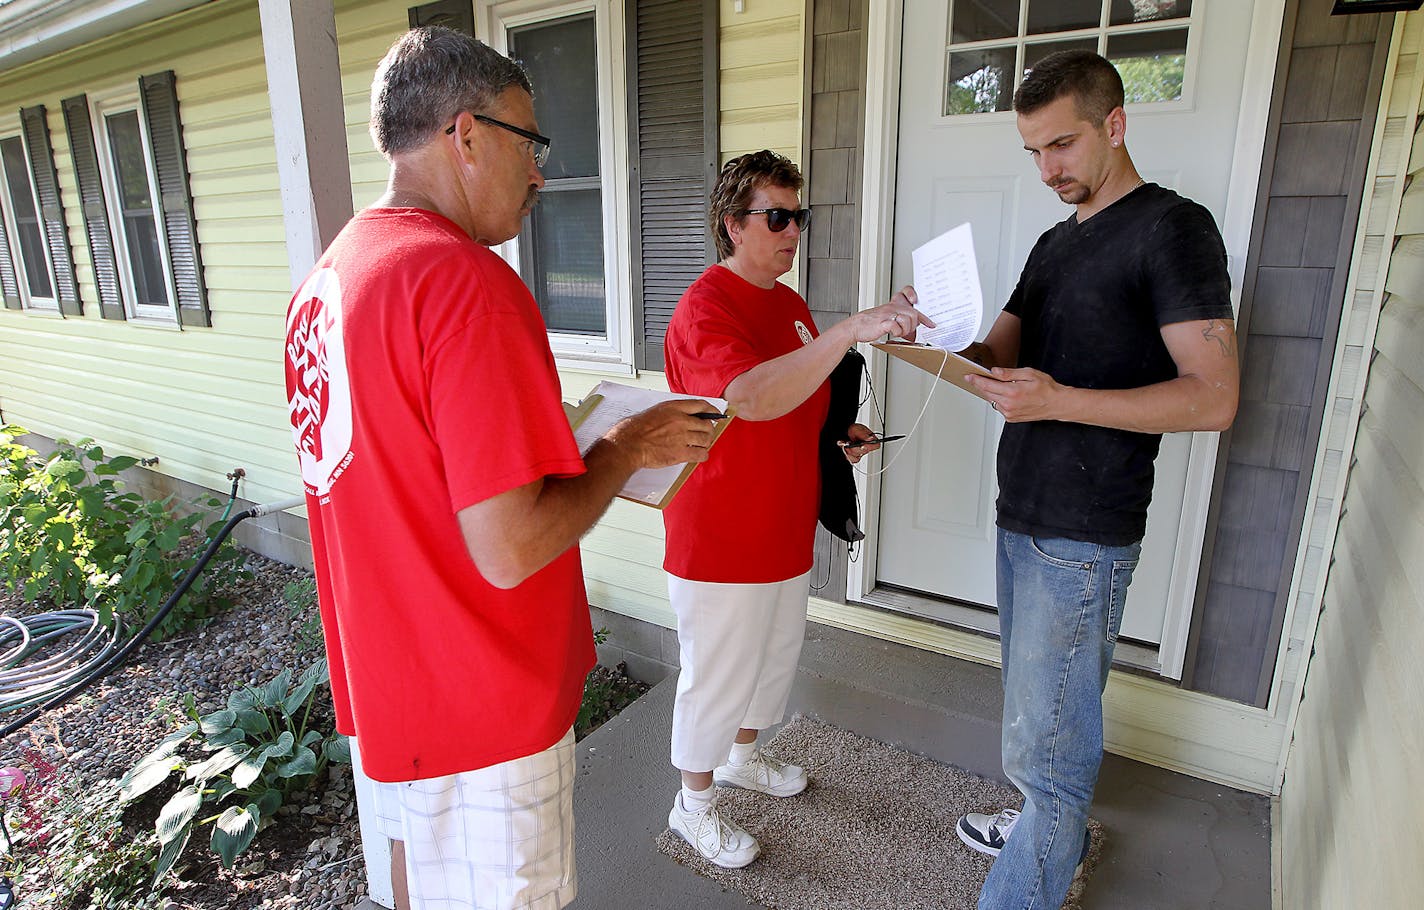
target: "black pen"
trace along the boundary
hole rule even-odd
[[[698,412],[691,415],[696,418],[710,420],[714,421],[722,419],[726,419],[729,415],[716,412]]]
[[[872,444],[880,444],[899,440],[905,438],[905,434],[901,434],[860,440],[845,440],[838,443],[845,448],[860,447]]]

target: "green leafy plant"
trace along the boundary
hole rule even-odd
[[[598,664],[586,677],[583,696],[574,724],[575,739],[582,739],[606,721],[628,706],[648,690],[648,686],[628,676],[626,663],[620,663],[613,670]]]
[[[172,496],[157,502],[125,490],[118,474],[139,462],[131,456],[109,456],[90,440],[60,441],[48,459],[16,440],[27,431],[12,425],[0,425],[0,581],[29,601],[44,600],[61,605],[90,607],[108,624],[116,613],[135,625],[147,622],[174,590],[179,579],[195,564],[206,541],[200,527],[211,514],[200,510],[178,515]],[[246,574],[239,549],[226,542],[153,635],[159,639],[191,626],[228,604],[221,591]],[[215,521],[204,529],[209,536],[220,526]],[[207,509],[218,508],[220,500],[208,498]]]
[[[317,589],[314,577],[310,575],[285,583],[282,592],[283,601],[289,607],[291,619],[301,621],[294,634],[294,641],[300,653],[311,653],[321,648],[323,641],[321,618],[317,603]]]
[[[14,853],[8,859],[6,873],[18,883],[22,892],[40,885],[54,906],[103,910],[159,908],[164,887],[152,887],[153,856],[157,838],[146,828],[135,830],[124,824],[123,807],[113,798],[115,783],[110,781],[95,787],[75,775],[67,775],[34,750],[22,750],[30,779],[10,809]]]
[[[321,659],[293,683],[291,670],[284,670],[264,686],[245,686],[229,695],[225,709],[199,716],[192,694],[185,697],[186,722],[134,766],[119,783],[119,802],[132,803],[179,771],[179,789],[160,810],[154,825],[159,849],[154,875],[160,877],[173,867],[196,827],[211,823],[210,846],[228,868],[294,793],[305,790],[330,762],[350,763],[350,743],[339,733],[326,734],[308,726],[318,687],[328,682],[327,664]],[[195,737],[208,757],[198,760],[179,753]]]

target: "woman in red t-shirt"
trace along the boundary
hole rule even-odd
[[[673,717],[672,760],[684,783],[669,816],[669,826],[711,862],[729,868],[743,867],[758,855],[759,845],[743,828],[719,816],[713,784],[751,789],[777,796],[794,796],[808,785],[805,770],[761,754],[756,745],[757,732],[782,720],[803,639],[820,490],[818,439],[830,399],[826,379],[850,347],[885,336],[911,337],[924,317],[905,303],[890,303],[852,315],[819,335],[805,300],[777,279],[790,270],[811,210],[800,207],[801,173],[790,160],[768,150],[733,158],[723,168],[711,197],[710,220],[721,261],[705,271],[680,299],[666,334],[665,359],[669,387],[675,392],[726,399],[736,418],[720,438],[710,460],[695,472],[665,511],[670,600],[677,616],[681,667]],[[875,448],[869,428],[854,423],[845,429],[846,455],[853,462]]]

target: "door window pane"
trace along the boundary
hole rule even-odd
[[[1033,35],[1087,28],[1097,28],[1101,25],[1102,0],[1030,0],[1027,17],[1027,34]]]
[[[116,177],[124,242],[134,282],[136,302],[141,305],[167,306],[169,302],[155,217],[152,190],[149,180],[143,143],[137,111],[132,110],[105,116],[113,168]]]
[[[1097,42],[1095,38],[1084,38],[1071,40],[1044,42],[1029,44],[1025,47],[1024,68],[1025,74],[1045,57],[1053,53],[1070,50],[1087,50],[1097,52]]]
[[[534,86],[534,108],[541,132],[552,138],[550,155],[542,170],[547,179],[599,175],[598,144],[598,97],[595,65],[597,49],[594,17],[590,14],[510,31],[510,54],[524,65]]]
[[[597,188],[548,191],[547,187],[528,220],[524,238],[526,247],[532,247],[531,274],[526,276],[546,322],[547,329],[552,332],[600,335],[605,332],[605,298],[601,191]]]
[[[26,156],[22,140],[17,137],[0,140],[0,157],[3,161],[5,176],[27,285],[31,297],[50,298],[54,296],[45,255],[44,240],[38,212],[35,205],[33,188],[30,180]]]
[[[1185,70],[1187,38],[1187,28],[1109,36],[1107,44],[1107,56],[1123,77],[1126,103],[1146,103],[1177,100],[1181,97]]]
[[[1071,50],[1100,51],[1117,66],[1125,83],[1125,100],[1128,105],[1181,100],[1185,78],[1188,21],[1193,15],[1193,0],[953,0],[945,72],[944,116],[1010,111],[1014,91],[1027,73],[1052,52]]]
[[[1111,25],[1117,25],[1186,17],[1191,14],[1191,0],[1112,0],[1109,20]]]
[[[1019,0],[954,0],[951,22],[951,43],[964,43],[989,39],[1011,38],[1018,35]]]
[[[952,52],[949,56],[949,71],[944,112],[947,115],[1011,110],[1014,85],[1015,47],[1005,47]]]

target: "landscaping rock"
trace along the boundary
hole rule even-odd
[[[25,766],[31,754],[56,764],[55,775],[75,775],[92,786],[120,777],[175,727],[183,693],[193,692],[201,713],[220,709],[231,691],[244,684],[263,684],[287,666],[297,674],[322,656],[319,649],[300,651],[296,633],[308,617],[294,614],[281,596],[284,585],[310,576],[305,571],[249,553],[246,563],[254,578],[239,583],[232,593],[234,607],[210,620],[203,629],[180,633],[170,641],[144,643],[127,663],[67,705],[44,716],[0,744],[0,766]],[[234,870],[223,869],[207,846],[207,829],[195,834],[183,856],[187,865],[162,910],[290,910],[328,905],[339,910],[356,905],[365,895],[365,867],[362,861],[338,862],[360,851],[360,836],[349,767],[333,766],[301,806],[284,805],[273,825],[262,831]],[[21,907],[52,908],[46,901],[45,864],[25,857],[25,864],[14,878]],[[18,616],[44,612],[51,607],[27,604],[18,596],[0,588],[0,614]],[[5,804],[12,829],[16,825],[16,800]],[[311,855],[313,871],[309,872],[301,868]],[[318,853],[308,855],[307,844],[318,846]]]
[[[285,667],[298,674],[322,656],[320,642],[300,633],[311,617],[294,611],[282,598],[286,584],[311,579],[308,571],[249,554],[245,563],[253,578],[237,583],[230,594],[235,606],[207,621],[205,627],[180,633],[168,641],[144,643],[125,664],[65,706],[42,717],[0,744],[0,766],[27,767],[36,757],[55,764],[55,775],[74,775],[90,788],[118,779],[180,723],[183,696],[191,691],[202,714],[224,708],[228,694],[242,685],[263,685]],[[208,847],[208,829],[195,832],[179,863],[180,876],[160,910],[347,910],[366,896],[366,879],[352,776],[348,765],[330,765],[309,795],[283,805],[232,870],[223,868]],[[629,678],[621,665],[615,669],[598,666],[590,676],[585,698],[593,716],[581,719],[578,732],[582,737],[649,688]],[[45,864],[23,854],[25,845],[19,845],[20,873],[14,876],[20,907],[62,910],[46,900]],[[26,604],[19,596],[0,588],[0,615],[26,616],[53,608]],[[13,829],[25,793],[3,804]],[[147,806],[150,822],[160,807]],[[330,695],[321,696],[330,717]]]

